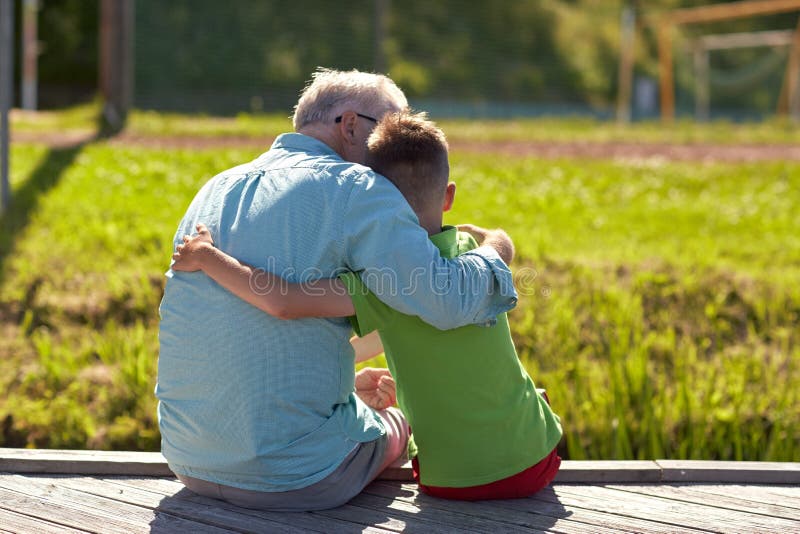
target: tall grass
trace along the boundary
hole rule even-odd
[[[546,388],[567,432],[562,447],[568,458],[675,458],[800,460],[800,331],[800,218],[800,165],[781,163],[751,165],[632,163],[548,161],[454,154],[451,177],[459,183],[456,205],[447,221],[506,227],[518,245],[518,257],[513,266],[522,298],[510,317],[518,353],[538,385]],[[14,145],[12,157],[17,206],[0,221],[0,368],[2,445],[156,450],[159,444],[153,393],[157,356],[157,310],[175,226],[196,190],[216,172],[257,155],[253,152],[224,149],[193,151],[114,147],[96,142],[66,155],[37,145]]]

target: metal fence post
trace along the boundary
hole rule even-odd
[[[8,208],[11,201],[9,171],[9,113],[13,103],[13,64],[14,0],[0,0],[0,213],[5,212]]]
[[[21,94],[21,108],[27,110],[37,110],[37,95],[38,77],[37,66],[39,50],[38,43],[38,20],[39,0],[24,0],[22,7],[23,28],[22,47],[22,71]]]

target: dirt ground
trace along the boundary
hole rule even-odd
[[[800,145],[736,144],[677,144],[622,142],[593,142],[493,141],[455,141],[450,143],[452,152],[489,153],[520,157],[527,156],[554,159],[662,160],[667,161],[734,162],[749,162],[777,160],[800,161]],[[268,148],[273,141],[273,137],[259,137],[149,136],[123,133],[103,141],[115,145],[185,149],[224,148]],[[20,132],[12,135],[12,142],[28,142],[43,143],[55,147],[66,147],[90,141],[93,135],[86,133],[54,133],[45,135]]]

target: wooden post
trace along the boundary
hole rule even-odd
[[[131,105],[133,82],[133,0],[101,0],[100,9],[100,70],[99,75],[100,91],[104,101],[103,108],[103,120],[106,131],[117,132],[124,127],[126,117]]]
[[[663,122],[673,122],[675,114],[674,89],[673,72],[672,47],[672,25],[671,21],[666,21],[659,27],[658,36],[659,64],[661,116]]]
[[[386,51],[387,18],[389,9],[389,0],[374,0],[374,71],[378,73],[385,73],[387,68]]]
[[[790,111],[792,100],[797,101],[796,97],[798,85],[798,77],[800,74],[800,18],[798,24],[794,32],[789,55],[777,107],[777,114],[785,116]]]
[[[760,15],[767,15],[800,10],[800,0],[746,0],[742,1],[722,3],[696,7],[679,9],[672,12],[670,18],[674,24],[683,24],[719,21],[750,17]]]
[[[695,81],[695,111],[696,121],[705,122],[709,120],[710,112],[709,51],[703,44],[702,40],[694,42],[693,49],[693,58]]]
[[[618,96],[616,117],[618,122],[623,123],[629,122],[631,118],[631,99],[633,79],[634,57],[635,22],[635,12],[631,6],[627,5],[622,10],[620,25],[620,61],[618,83]]]
[[[775,47],[792,45],[798,34],[792,30],[769,30],[768,31],[729,33],[703,36],[695,39],[692,45],[695,81],[695,110],[697,120],[703,121],[708,119],[710,99],[709,94],[709,51],[714,50],[723,50],[752,47],[765,46]],[[785,100],[786,84],[784,83],[778,105]]]
[[[13,103],[13,56],[14,34],[14,0],[0,0],[0,213],[4,213],[9,207],[11,198],[10,191],[9,166],[9,113]]]
[[[789,115],[794,122],[800,122],[800,65],[799,67],[796,61],[792,73],[792,78],[791,91],[789,91],[787,96]]]
[[[22,13],[23,19],[22,60],[21,107],[27,110],[35,110],[37,106],[37,83],[38,74],[37,70],[38,54],[38,14],[39,4],[38,0],[24,0]]]
[[[661,116],[663,121],[668,122],[673,120],[675,115],[674,86],[672,67],[672,40],[671,31],[675,25],[711,22],[794,11],[800,10],[800,0],[744,0],[743,1],[715,4],[706,6],[678,9],[666,15],[658,30],[659,61],[661,104]]]

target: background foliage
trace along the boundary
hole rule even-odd
[[[222,3],[212,0],[137,0],[135,11],[135,105],[140,108],[227,113],[287,110],[295,103],[297,93],[316,66],[387,70],[418,106],[440,115],[506,116],[516,114],[610,113],[616,94],[622,0],[481,1],[457,0],[387,2],[384,61],[376,60],[375,0],[333,3],[322,0],[236,0]],[[90,99],[97,86],[98,0],[46,0],[40,15],[40,36],[43,46],[40,63],[42,105],[49,107]],[[786,51],[761,48],[712,53],[712,111],[730,114],[773,114],[786,60]],[[797,12],[684,28],[675,46],[679,107],[689,113],[693,106],[693,79],[687,43],[692,36],[711,33],[796,28]],[[657,73],[655,28],[660,16],[672,8],[719,3],[715,0],[658,0],[628,3],[637,8],[636,76],[654,79]]]

